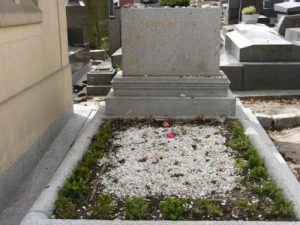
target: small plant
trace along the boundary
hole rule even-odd
[[[109,46],[108,37],[104,37],[102,38],[101,39],[101,48],[105,50],[107,54],[109,50]]]
[[[159,0],[159,4],[162,6],[167,6],[171,7],[180,6],[189,6],[190,4],[190,0]]]
[[[258,166],[251,170],[251,176],[256,179],[264,179],[268,177],[268,174],[265,168],[266,167],[260,166]]]
[[[180,220],[184,219],[184,215],[185,209],[184,205],[186,204],[186,200],[185,199],[175,198],[170,198],[160,203],[160,207],[162,211],[164,218],[168,220]]]
[[[280,199],[282,196],[282,192],[273,181],[268,181],[270,182],[266,182],[262,185],[261,190],[261,192],[262,194],[267,196],[273,199]]]
[[[256,8],[253,6],[248,6],[250,7],[246,7],[242,9],[242,14],[245,15],[251,15],[256,14]]]
[[[88,182],[81,177],[76,177],[70,176],[72,177],[68,178],[64,186],[61,191],[63,196],[67,197],[68,198],[76,198],[87,195],[89,190],[87,183]]]
[[[92,214],[95,218],[104,219],[111,219],[111,217],[115,211],[116,209],[116,203],[113,199],[113,197],[109,194],[101,193],[96,201],[91,208],[92,210]]]
[[[122,67],[119,65],[116,66],[116,71],[117,73],[121,71],[122,71]]]
[[[293,215],[293,205],[289,202],[283,198],[279,198],[281,199],[276,200],[271,206],[267,208],[268,209],[266,210],[275,215],[282,216],[286,216]]]
[[[125,199],[125,208],[124,210],[126,219],[133,220],[138,220],[143,219],[148,210],[149,206],[149,204],[145,199],[144,197],[135,197],[135,198],[128,199],[130,198]]]
[[[76,209],[75,205],[71,202],[71,200],[65,197],[60,197],[56,200],[55,205],[55,213],[59,218],[66,219],[71,219],[75,218],[76,214]]]
[[[241,160],[239,159],[235,161],[234,167],[238,169],[243,169],[247,168],[248,164],[246,160]]]
[[[235,204],[237,208],[244,210],[246,210],[252,213],[257,213],[258,209],[257,205],[249,203],[247,200],[241,199],[237,199],[239,200],[235,200],[234,204]]]
[[[205,198],[207,199],[200,199],[196,201],[195,206],[195,212],[200,214],[205,217],[209,217],[220,216],[221,214],[221,210],[220,206],[213,202],[210,198]]]

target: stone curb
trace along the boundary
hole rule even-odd
[[[59,188],[63,185],[65,180],[82,157],[89,145],[93,136],[102,122],[102,118],[104,115],[104,110],[102,106],[94,118],[88,125],[85,130],[76,142],[59,168],[53,177],[48,186],[43,192],[23,220],[21,225],[144,225],[169,225],[173,224],[184,225],[300,225],[299,221],[289,222],[257,221],[117,221],[95,220],[59,220],[49,219],[54,208],[54,204]],[[298,218],[300,218],[300,193],[300,185],[270,139],[253,114],[250,109],[245,109],[240,102],[237,102],[237,117],[244,127],[246,134],[249,138],[250,142],[257,148],[260,154],[265,160],[269,173],[282,189],[285,195],[295,206],[295,212]]]
[[[276,129],[283,129],[295,127],[300,125],[300,113],[293,113],[272,115],[265,114],[259,113],[254,113],[254,114],[257,118],[257,120],[261,123],[262,127],[269,129],[271,128]]]

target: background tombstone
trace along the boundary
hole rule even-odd
[[[67,27],[68,31],[69,53],[69,60],[71,64],[72,72],[72,80],[73,84],[77,82],[83,75],[85,75],[90,68],[90,64],[89,45],[87,31],[87,25],[85,9],[85,4],[80,0],[68,0],[66,3]]]

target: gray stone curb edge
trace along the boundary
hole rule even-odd
[[[295,127],[300,125],[300,114],[298,113],[279,114],[275,115],[271,115],[260,113],[254,113],[258,120],[264,128],[282,129]]]
[[[65,180],[71,172],[88,148],[92,138],[97,131],[101,123],[104,116],[104,106],[97,113],[90,123],[87,124],[82,134],[74,144],[70,151],[54,175],[49,184],[41,194],[21,223],[21,225],[140,225],[144,224],[149,225],[169,225],[173,224],[184,225],[286,225],[300,225],[299,221],[291,222],[241,221],[116,221],[94,220],[59,220],[49,219],[52,213],[59,188],[63,185]],[[300,185],[283,159],[272,142],[267,135],[253,114],[250,109],[244,108],[240,102],[237,102],[237,117],[245,129],[246,134],[249,138],[250,142],[258,149],[259,153],[265,160],[267,168],[271,176],[278,184],[282,188],[285,195],[294,205],[297,218],[300,218]]]

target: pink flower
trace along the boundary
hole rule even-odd
[[[169,127],[170,126],[169,122],[165,122],[167,121],[163,122],[162,126],[165,127]]]
[[[169,132],[166,132],[166,137],[169,138],[175,138],[175,133],[171,131],[167,131]]]

